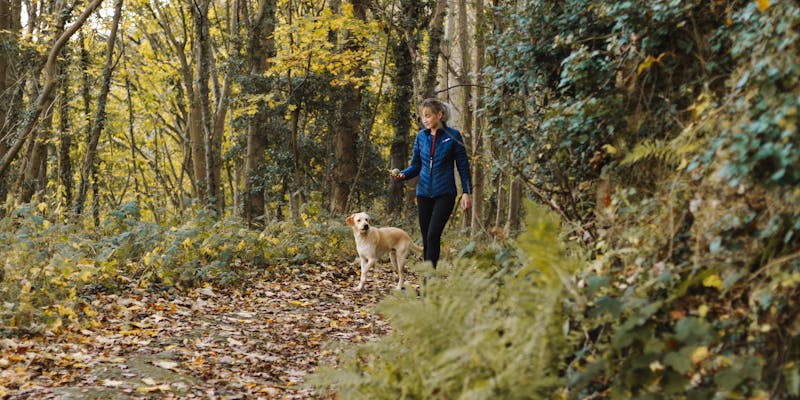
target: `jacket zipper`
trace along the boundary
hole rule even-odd
[[[436,144],[437,131],[434,131],[432,137],[432,142],[430,152],[430,171],[429,188],[429,192],[432,192],[433,188],[433,180],[434,174],[433,167],[434,159],[434,155]]]

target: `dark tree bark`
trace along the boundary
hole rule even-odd
[[[64,203],[68,205],[72,204],[73,198],[72,159],[70,153],[73,135],[70,129],[69,122],[69,98],[68,75],[65,68],[62,65],[60,77],[60,83],[62,91],[59,101],[59,140],[58,175],[63,197]]]
[[[358,152],[356,148],[356,142],[359,134],[362,130],[362,101],[361,88],[351,84],[343,90],[343,98],[340,109],[341,122],[335,132],[334,158],[333,165],[333,187],[331,199],[331,212],[335,214],[343,214],[348,212],[350,193],[354,178],[357,174],[358,162]],[[352,0],[354,16],[365,23],[367,5],[365,0]],[[348,41],[345,50],[357,52],[363,50],[364,44],[352,38]],[[359,78],[366,74],[360,66],[354,74]]]
[[[519,232],[521,224],[521,215],[522,205],[521,201],[522,197],[522,185],[521,178],[517,176],[512,176],[508,195],[509,199],[508,211],[505,230],[511,236],[512,236]]]
[[[259,217],[263,217],[265,210],[265,189],[261,177],[265,161],[265,155],[268,143],[267,136],[267,112],[266,105],[261,105],[249,124],[247,134],[247,145],[245,165],[244,216],[250,225],[254,225]],[[276,53],[275,43],[273,34],[276,26],[276,0],[261,0],[259,11],[251,30],[252,34],[248,46],[248,53],[250,74],[253,79],[261,79],[261,75],[269,68],[268,57],[273,57]],[[254,93],[252,88],[246,89]]]
[[[442,40],[444,36],[444,22],[447,12],[447,0],[437,0],[436,4],[429,28],[429,40],[428,61],[422,90],[423,98],[432,98],[436,95],[438,65],[438,61],[441,54],[441,50]]]
[[[391,45],[391,54],[395,64],[395,72],[392,78],[394,91],[390,96],[392,106],[390,118],[394,135],[390,148],[390,168],[403,168],[408,165],[411,144],[414,138],[410,136],[412,129],[412,105],[415,89],[413,84],[415,72],[413,52],[418,48],[416,31],[419,26],[421,4],[420,0],[400,0],[400,19],[399,30]],[[396,215],[402,213],[404,194],[404,183],[392,180],[390,184],[389,195],[387,206],[389,212]],[[413,180],[406,183],[414,183]]]
[[[409,148],[412,140],[410,133],[412,128],[411,119],[411,104],[413,97],[413,88],[408,82],[412,82],[413,70],[412,61],[407,42],[403,39],[394,39],[395,41],[392,45],[392,53],[396,69],[392,81],[395,90],[391,95],[391,121],[394,136],[391,143],[390,152],[390,168],[402,169],[408,164],[410,152]],[[398,215],[402,212],[404,188],[404,183],[393,180],[390,185],[389,196],[387,206],[388,211],[393,214]]]
[[[102,76],[103,80],[97,103],[97,108],[92,130],[88,140],[87,150],[82,163],[79,188],[74,209],[76,215],[82,215],[84,205],[89,187],[90,180],[96,173],[96,162],[97,148],[100,136],[105,126],[106,114],[106,105],[110,89],[111,79],[114,67],[114,50],[118,25],[121,15],[121,11],[123,0],[116,0],[113,19],[109,36],[107,43],[106,58]],[[95,188],[95,204],[99,201]]]

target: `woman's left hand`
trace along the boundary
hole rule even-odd
[[[463,193],[461,201],[461,206],[463,210],[467,210],[470,208],[471,204],[470,197],[468,193]]]

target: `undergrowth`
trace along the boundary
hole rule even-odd
[[[97,324],[91,298],[100,293],[114,293],[134,288],[162,291],[182,290],[208,283],[220,286],[239,284],[252,275],[280,273],[287,269],[310,264],[352,262],[352,256],[343,244],[352,241],[350,230],[344,225],[309,219],[300,224],[288,223],[274,224],[262,231],[251,230],[235,219],[218,220],[210,213],[201,211],[180,225],[164,226],[141,220],[137,204],[130,203],[109,214],[96,230],[88,230],[76,224],[61,222],[58,214],[42,203],[22,205],[0,221],[0,322],[4,334],[38,334]]]
[[[377,341],[349,349],[340,357],[339,366],[326,366],[309,379],[310,385],[334,390],[342,399],[455,398],[471,399],[551,397],[564,382],[559,372],[565,365],[562,350],[565,346],[564,301],[574,291],[568,278],[580,265],[558,238],[560,228],[557,217],[531,207],[527,219],[527,231],[518,239],[519,251],[512,259],[498,249],[478,252],[474,258],[465,258],[450,265],[445,264],[435,271],[423,265],[421,273],[429,276],[419,295],[413,289],[395,294],[382,301],[377,310],[392,323],[393,332]]]

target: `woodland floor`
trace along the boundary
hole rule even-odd
[[[137,290],[125,295],[98,295],[95,300],[99,324],[76,332],[41,336],[29,339],[13,338],[0,339],[0,399],[126,399],[130,398],[203,399],[303,399],[315,397],[311,389],[299,387],[306,375],[323,362],[334,362],[338,350],[334,343],[367,341],[389,332],[388,323],[374,313],[373,306],[392,290],[396,277],[386,264],[372,270],[364,292],[353,292],[358,276],[355,266],[340,267],[300,267],[284,274],[255,278],[237,288],[223,289],[204,287],[182,294]]]

